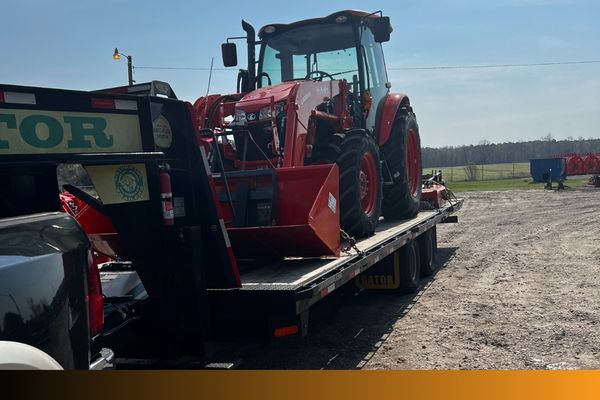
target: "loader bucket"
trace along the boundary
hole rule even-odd
[[[258,179],[248,184],[250,179],[262,173],[257,171],[239,172],[228,177],[228,185],[233,191],[232,198],[239,202],[242,187],[251,188],[245,198],[252,199],[261,198],[267,189],[272,188],[270,208],[273,216],[268,225],[256,226],[228,226],[228,231],[234,253],[237,258],[269,259],[284,257],[306,257],[339,256],[340,248],[339,204],[339,172],[336,164],[310,166],[273,169],[269,170],[273,179],[265,181],[263,172],[262,185]],[[222,207],[229,205],[223,202],[221,180],[218,184]],[[247,215],[254,215],[250,209]],[[235,216],[239,219],[239,211]]]

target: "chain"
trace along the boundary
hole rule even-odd
[[[350,249],[354,249],[358,255],[363,256],[365,256],[364,255],[363,251],[358,248],[356,244],[356,240],[345,232],[344,230],[340,229],[340,235],[341,239],[346,241],[347,242],[347,246],[342,246],[342,247],[341,251],[345,253],[350,254],[351,253]]]

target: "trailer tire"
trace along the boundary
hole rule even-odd
[[[422,187],[421,180],[421,152],[419,132],[415,114],[406,107],[402,107],[398,112],[393,125],[391,135],[387,141],[381,148],[382,153],[393,184],[384,186],[383,192],[382,213],[387,220],[407,219],[416,216],[419,210]]]
[[[379,150],[374,140],[362,131],[354,131],[346,134],[343,138],[339,135],[334,135],[328,149],[328,157],[331,161],[335,160],[339,168],[340,218],[340,226],[348,234],[355,237],[365,237],[373,234],[381,214],[382,190],[381,167],[380,163]]]
[[[432,237],[432,244],[434,261],[437,261],[438,246],[437,241],[437,225],[430,229],[430,230]]]
[[[411,240],[399,250],[400,264],[400,282],[399,289],[401,293],[406,294],[412,293],[419,287],[420,271],[420,266],[419,247],[417,241]]]
[[[419,246],[420,266],[421,264],[420,275],[422,277],[427,277],[432,275],[436,270],[434,243],[435,237],[434,227],[421,235],[418,240]]]

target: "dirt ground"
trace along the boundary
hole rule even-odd
[[[358,292],[350,287],[330,297],[314,308],[308,337],[303,340],[260,346],[245,354],[242,368],[349,369],[600,369],[600,190],[549,192],[541,190],[522,191],[464,193],[465,205],[458,213],[459,224],[442,224],[438,229],[438,261],[440,268],[434,277],[424,281],[416,295],[402,296],[387,292]]]

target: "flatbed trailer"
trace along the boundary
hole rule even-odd
[[[266,317],[270,336],[286,336],[285,333],[297,332],[294,326],[298,326],[298,332],[303,336],[307,334],[309,309],[316,303],[351,281],[355,280],[357,285],[361,286],[361,278],[365,277],[383,260],[397,252],[410,241],[433,229],[440,223],[457,222],[456,216],[451,215],[462,206],[463,200],[457,199],[438,210],[421,211],[416,217],[407,220],[389,222],[381,221],[373,236],[357,241],[353,247],[346,246],[347,250],[338,258],[289,258],[276,262],[240,270],[241,287],[237,289],[208,289],[209,307],[216,318],[220,315],[236,323],[239,329],[239,318],[255,320]],[[393,275],[393,270],[389,268],[383,274],[392,274],[390,279],[381,279],[382,283],[368,285],[374,288],[389,289],[398,289],[398,277]],[[229,324],[221,319],[217,325],[223,328]],[[219,329],[220,337],[227,333]]]

